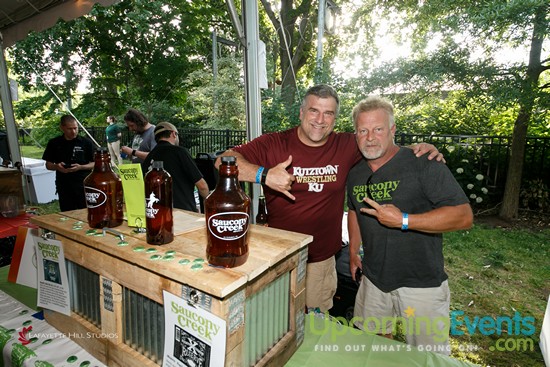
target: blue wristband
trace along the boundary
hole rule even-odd
[[[402,214],[402,225],[401,229],[404,231],[408,230],[408,213],[404,212]]]
[[[264,167],[262,166],[260,166],[257,171],[255,179],[255,182],[259,184],[260,182],[261,184],[262,172],[264,171]]]

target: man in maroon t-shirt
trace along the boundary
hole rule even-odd
[[[344,203],[346,179],[351,167],[362,158],[352,133],[333,133],[335,121],[339,111],[339,98],[333,88],[327,85],[318,85],[309,89],[306,93],[300,109],[300,126],[285,131],[263,135],[246,144],[235,147],[223,153],[222,156],[236,156],[239,169],[239,181],[263,183],[269,217],[269,226],[276,228],[313,235],[313,241],[308,248],[308,262],[306,272],[306,304],[309,309],[318,307],[321,312],[328,311],[332,306],[332,299],[336,291],[337,281],[334,255],[341,249],[342,239],[342,217],[344,209]],[[434,158],[439,153],[432,145],[423,145],[421,155],[429,151]],[[216,168],[221,163],[218,157]],[[414,150],[421,150],[418,145]]]

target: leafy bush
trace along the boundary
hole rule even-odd
[[[521,205],[525,208],[542,212],[546,212],[550,210],[550,191],[547,185],[543,181],[542,179],[536,179],[532,180],[528,180],[523,183],[520,192],[520,199]]]
[[[52,124],[39,128],[33,128],[31,132],[31,137],[41,145],[45,148],[49,140],[53,138],[62,134],[59,128],[59,122],[56,124]]]
[[[295,102],[291,108],[291,114],[289,114],[284,104],[280,95],[270,90],[263,91],[262,100],[262,128],[263,132],[272,132],[285,130],[290,128],[299,124],[299,114],[300,102]]]
[[[481,97],[474,99],[469,98],[464,92],[456,91],[448,93],[433,94],[417,102],[408,100],[414,96],[405,96],[395,97],[397,109],[398,126],[400,130],[410,133],[425,133],[467,135],[508,135],[512,134],[513,124],[517,110],[504,108],[487,108],[491,101]]]
[[[242,63],[234,57],[223,57],[218,59],[218,72],[214,78],[212,71],[207,69],[196,70],[189,74],[183,83],[187,90],[187,96],[183,107],[176,117],[182,120],[186,126],[193,125],[211,129],[229,129],[238,130],[246,128],[246,119],[244,95],[244,80],[241,74]]]

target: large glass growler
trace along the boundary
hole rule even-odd
[[[161,245],[169,243],[173,241],[173,209],[172,178],[168,172],[163,169],[163,161],[153,161],[151,170],[145,175],[146,215],[147,243],[154,245]]]
[[[123,224],[123,191],[122,182],[119,176],[112,170],[110,156],[106,147],[98,147],[95,153],[95,163],[93,171],[84,179],[84,188],[86,201],[88,212],[88,225],[93,228],[115,227]]]
[[[232,156],[223,156],[219,168],[219,179],[215,190],[206,198],[204,203],[207,232],[207,245],[206,254],[208,262],[212,265],[231,268],[244,264],[248,257],[248,230],[250,222],[250,199],[244,192],[239,184],[236,157]]]

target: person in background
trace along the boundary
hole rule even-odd
[[[112,166],[116,166],[116,161],[118,161],[118,165],[123,164],[123,160],[120,154],[120,149],[121,131],[119,127],[116,123],[116,118],[113,116],[107,116],[107,123],[109,124],[106,128],[106,138]]]
[[[206,198],[209,193],[209,189],[207,184],[188,151],[179,145],[179,139],[177,129],[173,124],[166,122],[161,122],[154,128],[154,136],[157,143],[155,147],[147,156],[143,164],[144,170],[144,175],[153,161],[163,161],[163,168],[172,176],[173,186],[173,206],[180,209],[192,211],[197,211],[194,193],[195,186],[202,198]]]
[[[413,327],[406,328],[405,335],[408,344],[449,355],[450,349],[448,338],[450,294],[444,266],[442,233],[471,228],[473,221],[473,214],[467,197],[445,164],[422,157],[417,159],[411,150],[398,147],[393,140],[396,128],[392,103],[375,95],[360,102],[352,110],[358,148],[365,158],[349,172],[347,187],[349,212],[348,217],[348,228],[350,244],[350,271],[354,280],[357,268],[362,268],[361,282],[356,297],[354,312],[355,325],[360,329],[390,337],[395,322],[394,317],[400,317]],[[363,260],[359,255],[361,243],[364,251]]]
[[[93,148],[92,142],[88,139],[78,135],[78,125],[76,119],[70,115],[63,115],[60,120],[60,128],[63,134],[49,141],[43,154],[42,159],[46,161],[45,165],[48,170],[56,171],[56,188],[59,199],[60,211],[65,211],[86,208],[86,204],[83,181],[90,173],[94,165]]]
[[[154,137],[154,131],[155,125],[151,124],[141,112],[135,109],[129,109],[124,118],[124,120],[131,132],[132,130],[135,134],[132,142],[131,147],[125,146],[121,148],[121,151],[127,155],[132,161],[132,163],[142,163],[145,159],[150,151],[155,147],[156,143]]]
[[[313,240],[308,247],[308,261],[306,273],[306,304],[309,310],[325,312],[332,308],[333,300],[337,285],[337,278],[334,255],[342,248],[342,218],[344,211],[344,199],[346,178],[351,167],[361,159],[353,133],[334,133],[333,131],[339,110],[339,98],[334,89],[327,85],[316,85],[306,92],[300,110],[300,125],[287,131],[265,134],[249,142],[226,151],[220,156],[236,156],[239,169],[239,180],[263,184],[267,207],[269,215],[268,224],[271,227],[313,235]],[[438,156],[438,151],[431,145],[415,146],[412,151],[420,155],[431,152],[430,158]],[[216,161],[216,167],[220,167],[219,157]]]

